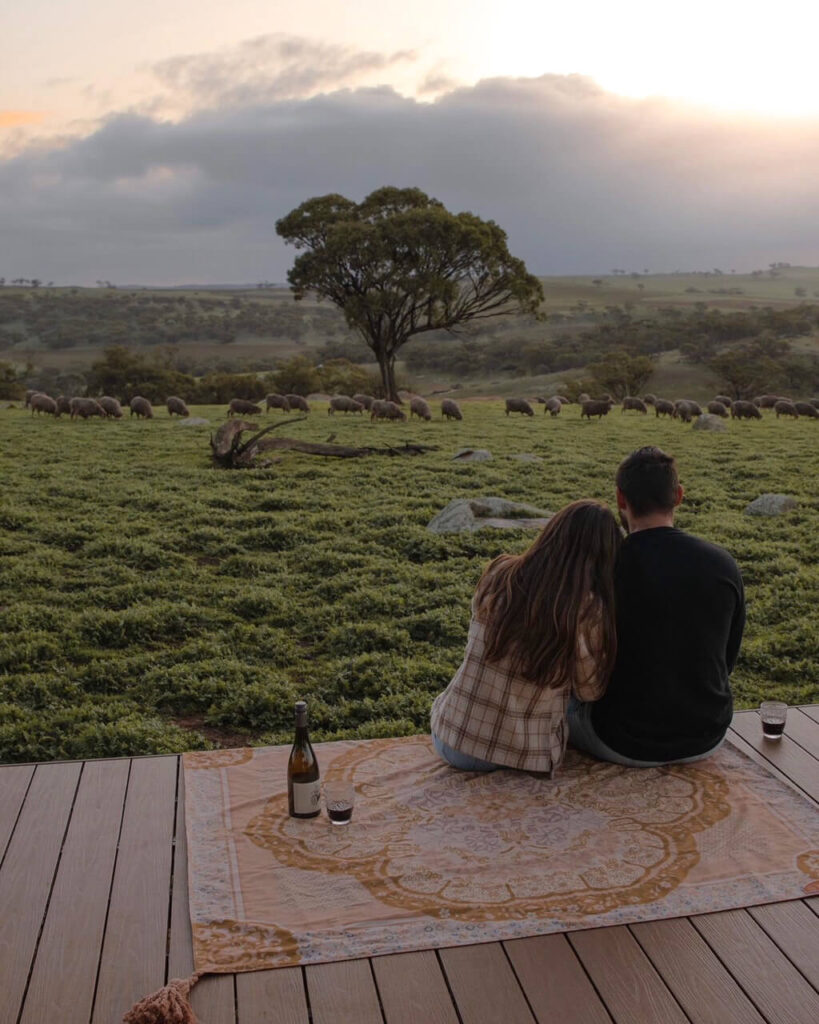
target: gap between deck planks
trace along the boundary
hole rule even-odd
[[[192,993],[202,1024],[370,1024],[458,1024],[530,1024],[559,1018],[567,1024],[653,1024],[658,1019],[706,1024],[756,1024],[763,1019],[812,1023],[819,1018],[818,971],[814,950],[819,942],[819,899],[810,899],[692,918],[662,921],[356,961],[205,978]],[[0,767],[0,904],[13,910],[0,919],[0,984],[7,997],[0,1006],[0,1024],[27,1024],[58,1018],[62,1024],[117,1024],[132,1002],[172,977],[191,973],[193,961],[188,905],[183,781],[180,758],[174,756],[106,762]],[[819,792],[819,708],[790,709],[785,740],[773,745],[762,739],[756,712],[737,712],[731,736],[741,750],[815,798]],[[89,1006],[97,984],[93,1018]]]

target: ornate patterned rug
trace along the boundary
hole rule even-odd
[[[196,970],[219,973],[321,962],[693,914],[796,898],[819,891],[819,810],[727,743],[712,759],[693,765],[640,770],[599,763],[571,751],[555,779],[503,770],[487,775],[461,773],[444,765],[422,737],[323,744],[316,749],[322,776],[353,779],[357,802],[350,825],[334,826],[324,814],[308,821],[288,818],[286,788],[287,746],[185,754],[184,759],[190,895]]]

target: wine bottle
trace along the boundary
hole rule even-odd
[[[298,701],[295,706],[295,737],[288,763],[288,803],[290,816],[297,818],[312,818],[319,815],[321,794],[318,763],[308,735],[306,702]]]

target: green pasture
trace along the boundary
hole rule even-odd
[[[320,402],[308,418],[278,431],[290,437],[372,445],[420,442],[440,447],[422,456],[337,460],[287,453],[266,469],[229,472],[211,467],[206,427],[183,427],[160,410],[155,421],[57,421],[14,408],[0,411],[0,761],[14,761],[167,752],[240,743],[284,742],[290,737],[293,701],[308,699],[316,739],[404,734],[425,729],[430,705],[461,660],[473,588],[486,562],[502,550],[520,550],[532,536],[520,530],[437,537],[425,524],[453,497],[498,495],[553,510],[582,495],[612,501],[612,475],[620,459],[638,445],[656,443],[677,455],[686,492],[678,525],[729,548],[742,568],[748,595],[748,628],[733,686],[739,707],[772,695],[794,703],[819,701],[819,422],[729,422],[726,434],[699,433],[679,423],[615,411],[602,422],[581,421],[578,406],[567,406],[559,417],[506,418],[498,401],[465,402],[463,423],[372,423],[357,417],[329,416]],[[785,517],[759,520],[742,514],[747,503],[763,492],[792,493],[800,505]],[[486,447],[494,454],[489,463],[453,463],[452,454],[461,446]],[[225,413],[221,407],[192,409],[217,427]],[[539,463],[517,461],[509,456],[529,452],[542,457]]]

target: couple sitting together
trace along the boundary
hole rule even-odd
[[[432,742],[440,755],[454,767],[467,771],[489,771],[502,767],[553,773],[562,760],[568,743],[598,759],[641,768],[698,760],[712,754],[722,742],[733,716],[729,678],[739,651],[745,619],[743,582],[735,560],[724,550],[673,527],[673,516],[683,496],[674,459],[654,446],[635,451],[621,463],[616,476],[617,507],[628,536],[624,538],[610,509],[592,500],[575,501],[554,516],[528,550],[519,555],[502,554],[487,567],[476,589],[464,661],[445,691],[436,698],[431,715]]]

